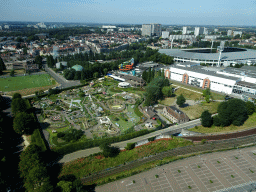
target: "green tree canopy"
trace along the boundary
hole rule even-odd
[[[180,107],[183,106],[183,105],[186,101],[185,97],[181,94],[181,96],[180,94],[177,98],[176,104]]]
[[[14,115],[19,112],[24,112],[28,110],[29,108],[27,103],[25,102],[27,101],[21,98],[15,98],[17,99],[13,99],[11,105],[12,112]]]
[[[246,102],[247,113],[248,115],[252,115],[255,111],[255,107],[254,103],[253,103],[249,101]]]
[[[6,67],[1,57],[0,58],[0,76],[2,74],[5,69],[6,71]]]
[[[14,93],[13,98],[12,96],[12,100],[16,99],[17,98],[22,98],[21,94],[19,93]]]
[[[21,113],[17,113],[14,119],[13,126],[15,132],[22,135],[23,134],[27,134],[25,135],[32,134],[34,130],[37,126],[36,121],[33,114],[28,114],[24,112],[19,112]]]
[[[26,175],[26,180],[24,185],[27,190],[30,191],[36,191],[41,192],[45,191],[49,192],[53,191],[53,187],[50,183],[50,178],[47,172],[47,171],[46,167],[39,164],[35,164],[29,171],[28,175]]]
[[[218,114],[219,124],[222,126],[228,126],[232,124],[236,126],[238,126],[242,125],[247,118],[248,118],[246,105],[245,102],[240,99],[231,99],[227,101],[220,103],[217,110]]]
[[[165,97],[169,97],[173,95],[172,88],[173,87],[168,86],[164,86],[162,89],[162,93]]]
[[[201,122],[202,126],[207,127],[211,127],[213,123],[213,119],[212,119],[211,115],[207,109],[206,111],[204,111],[201,115]]]

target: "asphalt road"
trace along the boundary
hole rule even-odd
[[[65,78],[60,75],[56,73],[51,69],[46,66],[45,67],[45,71],[51,75],[61,86],[59,87],[63,88],[67,88],[68,87],[80,85],[80,81],[69,81],[65,79]]]
[[[143,136],[137,137],[133,139],[120,142],[112,144],[111,146],[113,146],[121,148],[121,149],[127,146],[127,143],[134,143],[145,140],[152,137],[158,136],[162,134],[168,133],[169,134],[173,134],[181,132],[182,129],[188,129],[201,124],[200,119],[196,119],[198,120],[195,120],[181,124],[172,126],[165,129],[159,130],[148,134]],[[65,155],[62,159],[59,160],[60,163],[64,163],[70,161],[83,157],[88,156],[91,154],[97,153],[101,151],[98,146],[93,148],[82,150],[80,150],[70,154]]]

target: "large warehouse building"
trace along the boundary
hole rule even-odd
[[[229,67],[221,69],[222,68],[204,67],[199,65],[199,64],[188,62],[186,63],[181,63],[174,65],[165,68],[165,77],[169,79],[177,81],[199,87],[204,88],[210,88],[211,90],[227,94],[241,95],[241,97],[245,97],[256,98],[256,67],[252,66],[245,66],[238,69]]]
[[[174,61],[181,62],[190,62],[203,63],[213,65],[217,65],[219,61],[219,59],[220,53],[210,53],[213,51],[209,48],[199,48],[197,49],[163,49],[159,50],[159,52],[174,57]],[[242,63],[250,65],[256,63],[256,50],[237,48],[233,48],[227,47],[222,51],[220,59],[220,64],[223,66],[230,66],[230,64],[233,64]]]

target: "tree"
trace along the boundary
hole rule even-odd
[[[201,115],[201,122],[202,126],[207,127],[211,127],[213,123],[213,119],[212,119],[211,115],[207,109],[206,111],[204,111]]]
[[[61,188],[62,190],[62,192],[71,192],[72,188],[72,182],[70,181],[61,181],[57,183],[57,186]]]
[[[203,97],[206,97],[207,95],[211,95],[210,89],[208,88],[206,88],[203,92]]]
[[[182,94],[181,95],[177,97],[177,99],[176,103],[179,107],[183,106],[183,105],[186,101],[186,100]]]
[[[246,102],[247,113],[248,115],[252,115],[255,111],[255,107],[254,103],[253,103],[249,101]]]
[[[172,87],[168,86],[164,86],[162,89],[162,92],[165,97],[168,97],[172,96],[173,92],[172,91]]]
[[[35,63],[38,64],[39,64],[39,68],[42,68],[42,60],[43,58],[39,55],[38,54],[35,58]]]
[[[0,58],[0,75],[3,74],[3,71],[6,70],[6,67],[1,57]]]
[[[107,67],[106,69],[105,67],[103,70],[104,75],[106,75],[108,71]]]
[[[127,143],[127,146],[125,148],[126,150],[130,150],[134,149],[135,145],[135,143]]]
[[[238,126],[242,125],[247,118],[248,118],[246,105],[245,102],[239,99],[231,99],[227,101],[220,103],[217,110],[218,114],[218,118],[221,126],[228,126],[232,124],[236,126]]]
[[[15,132],[21,135],[24,134],[29,135],[27,134],[32,134],[34,130],[37,126],[36,121],[33,114],[28,114],[24,112],[21,112],[17,114],[14,119],[13,126]]]
[[[21,98],[15,98],[17,99],[13,99],[11,105],[12,112],[14,115],[19,112],[24,112],[29,109],[28,108],[28,107],[25,100]]]
[[[11,70],[10,75],[11,76],[13,77],[15,73],[14,70]]]
[[[16,99],[17,98],[22,98],[21,94],[19,93],[14,93],[13,98],[12,96],[12,100]]]
[[[36,191],[41,192],[46,191],[48,192],[53,191],[53,187],[50,183],[50,178],[45,167],[45,166],[39,164],[35,164],[30,170],[28,174],[25,178],[26,178],[25,185],[24,183],[25,188],[29,191]]]
[[[120,151],[120,149],[116,147],[111,147],[109,143],[104,143],[99,146],[100,148],[103,152],[104,157],[113,157],[118,155]]]
[[[94,78],[98,78],[99,77],[99,73],[97,72],[96,71],[93,75]]]

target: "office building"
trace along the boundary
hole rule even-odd
[[[242,35],[242,31],[233,31],[233,36],[240,35],[241,38]]]
[[[159,36],[160,38],[162,30],[161,29],[161,24],[143,24],[142,27],[142,35],[145,36]]]
[[[199,27],[195,27],[195,30],[194,35],[197,36],[202,35],[204,31],[203,28]]]
[[[182,34],[185,35],[187,34],[187,27],[183,27],[183,31]]]
[[[162,31],[162,38],[164,39],[168,39],[169,37],[169,31]]]
[[[232,36],[233,32],[232,30],[228,30],[227,32],[227,36]]]
[[[204,35],[208,35],[208,29],[204,27],[204,32],[203,33]]]

